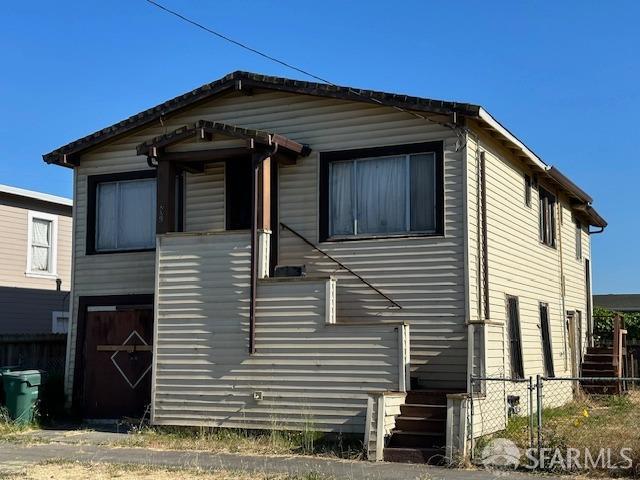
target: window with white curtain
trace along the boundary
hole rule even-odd
[[[28,214],[28,241],[27,264],[27,274],[36,275],[55,276],[56,272],[56,250],[57,228],[57,216],[41,212],[30,211]]]
[[[97,184],[95,195],[96,212],[95,217],[95,251],[100,252],[147,249],[155,247],[156,182],[155,178],[145,178],[141,179],[101,182]]]
[[[329,237],[349,236],[371,236],[414,232],[423,233],[434,233],[437,229],[437,198],[436,157],[435,153],[419,153],[414,154],[332,161],[329,165],[328,187],[329,191]]]

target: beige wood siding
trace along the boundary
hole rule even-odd
[[[212,164],[205,167],[205,173],[195,174],[186,173],[185,182],[185,206],[184,211],[185,231],[189,232],[221,230],[225,230],[225,181],[223,164]]]
[[[549,311],[555,372],[557,376],[570,374],[570,365],[566,356],[565,310],[586,308],[584,261],[575,260],[574,226],[567,200],[552,185],[542,185],[558,197],[559,207],[563,210],[562,223],[558,212],[555,249],[539,242],[539,213],[537,188],[532,189],[531,207],[526,207],[524,199],[524,172],[531,173],[521,161],[515,159],[511,153],[483,134],[471,133],[468,143],[469,187],[469,222],[471,283],[476,286],[470,290],[471,315],[479,319],[481,284],[478,251],[480,243],[478,229],[472,226],[478,224],[477,187],[472,178],[477,178],[479,151],[484,151],[486,156],[488,242],[490,306],[492,327],[487,326],[487,344],[486,369],[488,374],[510,374],[506,305],[506,295],[513,295],[519,298],[520,319],[525,376],[543,374],[543,359],[539,307],[540,302],[549,303]],[[583,257],[588,258],[590,254],[589,238],[585,231],[583,238]],[[566,295],[563,299],[562,282],[563,274],[565,278]]]
[[[155,424],[298,429],[310,428],[318,431],[363,432],[369,391],[399,390],[402,359],[399,331],[403,326],[381,325],[360,326],[329,324],[326,309],[329,278],[273,279],[260,281],[257,294],[256,354],[248,354],[248,332],[250,236],[247,232],[210,234],[170,234],[159,237],[157,277],[155,360],[153,387],[153,420]],[[262,400],[254,400],[254,392],[262,392]]]
[[[70,287],[71,255],[71,238],[72,220],[67,208],[63,208],[25,199],[10,199],[0,196],[0,226],[2,233],[0,240],[0,286],[53,290],[56,290],[56,277],[40,277],[27,275],[28,229],[28,217],[30,212],[54,215],[57,219],[57,255],[56,274],[62,281],[61,289],[68,291]]]
[[[294,265],[305,264],[309,273],[334,274],[338,277],[338,322],[364,322],[406,321],[412,324],[411,352],[413,373],[425,381],[427,386],[446,386],[464,388],[466,377],[466,345],[464,285],[463,182],[463,150],[456,151],[457,136],[450,130],[389,107],[277,92],[257,92],[251,96],[234,93],[193,108],[181,115],[167,119],[164,124],[141,130],[84,155],[75,178],[78,226],[75,233],[77,259],[74,301],[81,295],[136,293],[153,293],[154,256],[147,253],[84,256],[84,244],[86,212],[86,174],[148,169],[145,157],[136,156],[135,145],[166,131],[202,119],[273,131],[311,146],[313,153],[294,166],[282,168],[279,186],[280,220],[294,228],[315,243],[318,239],[318,152],[344,149],[441,140],[445,141],[445,237],[376,240],[322,244],[328,251],[383,290],[403,306],[403,310],[393,311],[384,299],[312,251],[298,239],[283,232],[279,247],[280,263]],[[218,202],[224,199],[223,193],[217,189],[212,195],[213,202],[200,201],[200,212],[191,212],[190,228],[219,228],[224,211]],[[68,390],[73,369],[73,355],[69,355]],[[222,188],[223,183],[208,176],[204,181],[211,180]],[[216,146],[228,146],[225,141],[216,139]],[[75,338],[72,334],[71,349],[75,348]]]

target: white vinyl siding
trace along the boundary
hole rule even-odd
[[[399,325],[380,324],[366,326],[330,324],[327,308],[331,301],[329,278],[297,278],[261,280],[258,285],[256,316],[256,354],[248,354],[250,235],[247,231],[206,234],[166,234],[158,237],[156,319],[155,325],[152,423],[156,424],[217,426],[243,428],[268,428],[363,433],[369,392],[399,391],[402,371]]]
[[[542,186],[555,196],[555,216],[559,219],[561,210],[564,222],[557,221],[555,230],[556,248],[550,248],[539,240],[539,189],[532,188],[532,208],[527,207],[522,200],[523,170],[521,161],[515,159],[511,153],[483,134],[479,134],[480,145],[476,143],[475,135],[470,135],[468,143],[469,179],[469,225],[470,245],[477,245],[470,249],[470,283],[471,319],[478,319],[479,306],[482,300],[479,261],[477,190],[477,165],[476,152],[480,149],[485,152],[487,175],[487,204],[491,323],[506,325],[505,293],[518,296],[519,302],[525,376],[545,373],[541,337],[540,302],[548,304],[551,342],[556,376],[571,374],[566,354],[565,311],[570,310],[586,310],[584,261],[576,261],[575,223],[566,220],[572,216],[568,199],[554,192],[547,184]],[[503,358],[509,359],[508,343],[504,343],[503,354],[487,352],[487,373],[496,375],[502,372],[509,375],[508,366],[503,364]],[[582,230],[584,257],[589,258],[589,236]],[[562,280],[563,274],[565,286],[563,299]],[[508,338],[505,327],[504,336]]]
[[[405,321],[411,325],[411,352],[414,375],[423,378],[427,385],[463,388],[466,383],[466,360],[465,292],[463,213],[463,150],[456,150],[457,136],[453,131],[391,108],[362,102],[354,102],[269,91],[256,91],[251,97],[234,92],[166,119],[164,127],[157,125],[141,130],[83,155],[80,166],[75,170],[77,214],[74,308],[80,295],[107,295],[154,292],[153,272],[155,264],[153,252],[85,255],[86,175],[147,169],[146,158],[135,153],[138,144],[171,129],[202,119],[273,131],[310,146],[311,156],[299,159],[296,165],[279,167],[278,201],[279,220],[318,244],[318,152],[436,141],[444,141],[444,236],[430,237],[373,239],[322,244],[323,249],[362,275],[403,306],[402,310],[390,308],[389,302],[287,231],[279,231],[279,264],[284,265],[306,265],[308,274],[334,274],[337,278],[337,322],[353,324],[374,322]],[[189,231],[224,227],[224,190],[223,173],[207,172],[201,177],[189,175],[185,193],[187,208],[185,219]],[[67,390],[69,394],[74,357],[75,331],[72,325]],[[184,142],[170,151],[210,148],[208,142]],[[208,193],[190,183],[196,179],[218,185]],[[243,143],[219,138],[215,147],[225,148]]]

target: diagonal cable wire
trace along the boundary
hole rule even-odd
[[[144,0],[148,3],[204,31],[246,50],[307,76],[319,81],[335,87],[339,87],[338,85],[324,78],[256,49],[205,26],[200,23],[185,16],[153,0]],[[444,125],[454,130],[460,138],[460,135],[457,128],[449,124],[435,121],[424,115],[394,105],[392,108],[434,124]],[[348,87],[349,91],[354,94],[378,104],[385,105],[382,101],[368,95],[364,95],[361,91]]]

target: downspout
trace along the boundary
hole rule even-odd
[[[556,210],[556,216],[557,220],[554,226],[558,231],[558,250],[559,256],[560,278],[561,307],[562,309],[561,316],[563,323],[564,363],[566,372],[568,366],[567,327],[567,320],[565,296],[565,285],[564,268],[562,242],[563,220],[563,213],[561,200],[558,192],[556,192],[557,203]]]
[[[251,196],[252,200],[251,221],[251,242],[250,271],[250,300],[249,323],[249,353],[252,354],[256,352],[255,341],[255,311],[256,307],[258,256],[256,251],[256,247],[258,242],[257,236],[258,226],[258,214],[257,214],[259,203],[258,199],[259,189],[259,170],[262,162],[276,153],[278,149],[278,145],[276,142],[270,151],[262,151],[254,153],[252,157],[252,185]]]
[[[488,232],[487,221],[486,168],[485,152],[484,151],[480,153],[480,171],[481,193],[482,239],[482,254],[483,276],[484,315],[484,320],[485,322],[490,319],[489,290],[489,272],[488,249]]]

